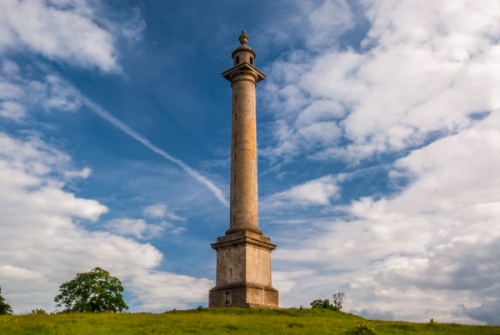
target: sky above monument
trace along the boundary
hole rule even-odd
[[[244,28],[250,37],[249,44],[257,54],[256,65],[268,78],[257,86],[260,227],[279,247],[273,254],[273,286],[279,290],[281,307],[308,306],[312,300],[346,292],[345,310],[370,318],[500,324],[500,90],[500,3],[496,1],[327,0],[307,1],[181,1],[1,0],[0,5],[0,280],[2,294],[18,314],[40,307],[53,312],[58,285],[96,266],[103,267],[123,281],[131,311],[157,311],[208,306],[208,290],[215,285],[215,252],[209,247],[229,226],[230,84],[219,74],[232,66],[230,57]]]

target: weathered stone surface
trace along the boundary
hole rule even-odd
[[[233,307],[256,308],[277,308],[279,303],[278,291],[272,287],[268,287],[246,283],[241,283],[241,284],[218,288],[211,289],[209,295],[209,307]]]
[[[257,171],[256,125],[255,86],[255,82],[244,80],[233,81],[232,129],[231,172],[230,228],[229,232],[235,231],[241,229],[249,229],[260,233],[258,226],[258,194]],[[236,78],[239,79],[244,76],[240,76]]]
[[[231,148],[230,211],[229,229],[212,246],[217,252],[217,270],[216,287],[210,290],[209,297],[209,307],[259,307],[276,308],[279,304],[279,298],[278,291],[272,287],[271,253],[276,247],[268,237],[264,236],[259,228],[258,215],[257,147],[256,134],[256,82],[265,79],[265,75],[254,67],[255,54],[251,48],[247,46],[248,37],[244,32],[240,37],[241,44],[233,53],[233,67],[222,73],[223,77],[231,82],[232,92],[232,133]]]
[[[235,233],[222,236],[212,246],[217,252],[217,286],[210,290],[209,303],[211,307],[231,306],[236,307],[278,307],[278,291],[272,287],[271,272],[271,251],[277,247],[270,242],[270,238],[250,231],[240,231]]]

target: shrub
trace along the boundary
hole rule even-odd
[[[340,293],[333,294],[333,304],[331,304],[329,299],[317,299],[310,303],[311,307],[314,308],[329,309],[337,311],[339,311],[342,309],[344,300],[345,298],[345,293],[343,292],[338,292]]]
[[[233,324],[226,324],[224,328],[231,331],[233,330],[237,330],[240,328],[237,325]]]
[[[35,309],[31,311],[31,314],[42,315],[43,315],[47,314],[45,310],[43,309]]]
[[[323,299],[317,299],[310,303],[310,304],[312,308],[330,309],[331,309],[332,305],[330,305],[330,303],[329,299],[321,300]]]
[[[12,314],[13,312],[12,308],[11,308],[10,304],[6,303],[4,298],[0,295],[0,315],[3,314]]]
[[[358,325],[351,331],[347,334],[354,335],[374,335],[376,334],[374,329],[371,327],[365,322],[363,323]]]

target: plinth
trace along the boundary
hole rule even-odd
[[[271,251],[275,249],[276,245],[271,243],[270,238],[250,231],[242,231],[219,237],[216,242],[210,246],[217,251],[217,286],[209,291],[209,307],[241,307],[264,308],[277,308],[279,301],[279,292],[272,287],[271,266]]]

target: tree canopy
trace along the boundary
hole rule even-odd
[[[342,309],[344,300],[345,298],[345,294],[344,292],[341,292],[333,294],[333,303],[331,304],[329,299],[321,300],[323,299],[317,299],[311,302],[310,304],[312,308],[318,308],[336,310],[334,311],[339,311]]]
[[[8,314],[12,314],[13,312],[11,307],[10,304],[6,303],[5,300],[1,294],[0,296],[0,315]]]
[[[86,273],[78,273],[74,279],[68,282],[62,284],[59,288],[59,293],[54,299],[58,307],[65,307],[64,311],[71,312],[120,312],[129,308],[123,299],[122,293],[124,289],[119,279],[110,275],[109,272],[99,267],[97,267]]]

